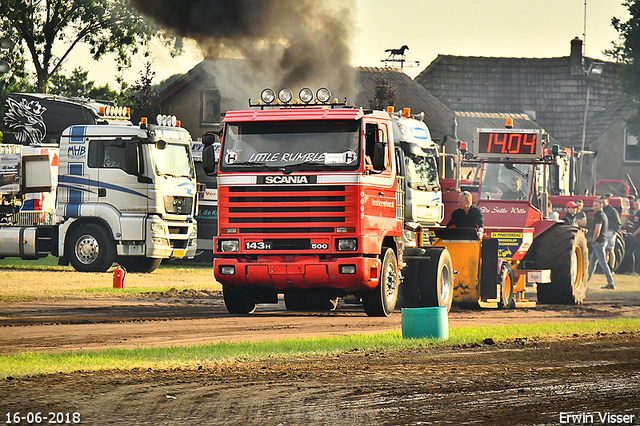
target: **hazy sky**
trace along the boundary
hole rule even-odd
[[[398,48],[405,44],[410,48],[406,53],[406,61],[419,61],[419,67],[404,69],[413,78],[440,54],[469,56],[518,57],[554,57],[569,56],[570,40],[577,36],[583,38],[586,0],[356,0],[357,10],[354,19],[354,36],[351,62],[357,66],[384,66],[380,61],[388,56],[384,49]],[[612,41],[618,41],[618,34],[611,25],[611,18],[615,16],[625,21],[630,17],[621,0],[587,0],[585,53],[588,57],[604,59],[603,50],[610,48]],[[156,72],[156,83],[176,73],[184,73],[201,61],[202,55],[194,44],[187,43],[188,50],[183,56],[173,59],[160,46],[153,68]],[[100,84],[113,81],[115,70],[111,67],[112,61],[103,61],[97,66],[88,62],[86,53],[78,51],[65,67],[67,73],[77,65],[90,70],[89,78]],[[144,59],[135,59],[131,70],[124,77],[132,83],[144,65]]]

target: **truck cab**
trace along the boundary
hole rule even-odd
[[[0,239],[6,243],[0,249],[0,256],[19,256],[25,259],[38,258],[51,254],[59,257],[62,264],[70,263],[77,271],[92,272],[107,271],[115,261],[134,272],[151,272],[166,258],[191,258],[195,255],[197,226],[195,219],[196,176],[191,153],[191,136],[174,117],[158,115],[156,124],[148,124],[146,118],[136,127],[130,122],[130,109],[110,103],[78,98],[66,98],[52,95],[13,93],[7,100],[4,119],[7,140],[14,143],[0,145],[1,157],[18,163],[19,184],[2,196]]]
[[[389,315],[395,307],[400,280],[398,261],[402,249],[403,213],[402,186],[398,187],[393,127],[389,113],[382,111],[367,111],[330,100],[324,89],[318,91],[314,102],[301,90],[301,100],[292,103],[292,95],[276,102],[274,91],[265,91],[253,110],[231,111],[225,115],[218,173],[218,202],[219,232],[214,241],[214,276],[222,284],[226,308],[233,313],[252,313],[258,302],[277,302],[277,294],[283,294],[288,309],[301,309],[322,306],[334,307],[339,296],[358,295],[369,315]],[[206,171],[213,172],[213,148],[205,149],[203,160]]]

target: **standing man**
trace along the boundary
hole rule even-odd
[[[633,264],[632,272],[639,272],[640,266],[640,199],[631,201],[635,203],[635,215],[633,218],[633,227],[632,238],[633,245],[632,249],[634,250],[632,254]]]
[[[607,285],[602,289],[614,289],[614,283],[610,268],[606,261],[605,247],[607,243],[605,235],[608,229],[608,221],[607,216],[603,213],[604,201],[601,199],[593,201],[594,221],[594,228],[592,238],[592,248],[589,261],[589,280],[590,280],[595,270],[598,263],[600,263],[605,275],[607,279]]]
[[[578,211],[578,205],[577,203],[573,201],[569,201],[566,205],[567,214],[564,216],[563,220],[566,225],[579,226],[576,222],[576,215]]]
[[[484,228],[484,221],[482,212],[477,208],[472,205],[472,194],[466,190],[460,193],[458,201],[459,208],[452,212],[450,221],[447,223],[446,227],[459,227],[475,228],[480,239],[482,239]]]
[[[575,219],[574,221],[577,226],[581,228],[586,228],[587,226],[587,218],[586,214],[583,210],[584,206],[584,203],[582,199],[578,199],[576,202],[577,206],[578,206]]]
[[[616,263],[614,247],[615,248],[616,235],[621,227],[620,217],[616,209],[610,206],[609,198],[613,196],[613,194],[608,194],[600,199],[604,202],[602,210],[607,217],[609,226],[606,234],[607,244],[605,249],[609,266],[612,271]]]

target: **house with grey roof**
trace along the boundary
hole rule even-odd
[[[455,112],[474,111],[485,113],[511,113],[524,114],[544,128],[561,146],[583,148],[596,152],[596,156],[584,156],[582,187],[587,188],[593,179],[625,179],[627,173],[635,183],[640,183],[640,154],[637,137],[628,132],[625,121],[633,113],[633,106],[627,99],[622,91],[620,77],[621,65],[609,62],[602,62],[602,73],[598,76],[586,74],[589,68],[596,60],[582,56],[582,41],[577,38],[571,41],[570,56],[555,58],[518,58],[466,57],[447,55],[440,55],[415,78],[426,90]]]

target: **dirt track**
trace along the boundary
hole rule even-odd
[[[4,380],[0,382],[0,421],[5,422],[9,412],[80,413],[82,424],[145,425],[308,425],[531,424],[560,424],[569,415],[581,415],[582,424],[615,424],[601,421],[601,416],[612,414],[619,424],[640,424],[640,333],[625,333],[605,336],[578,336],[552,341],[521,340],[514,342],[442,349],[425,348],[397,353],[358,351],[328,357],[208,364],[190,370],[86,372]],[[400,329],[400,314],[385,318],[368,318],[357,305],[347,305],[332,313],[290,313],[280,306],[262,305],[254,315],[235,317],[226,313],[219,295],[186,293],[134,299],[0,303],[0,353],[173,345],[222,341],[277,339],[284,337],[376,332]],[[604,300],[592,297],[582,306],[542,306],[526,310],[451,310],[450,326],[592,320],[623,316],[640,317],[640,297],[623,297]]]

